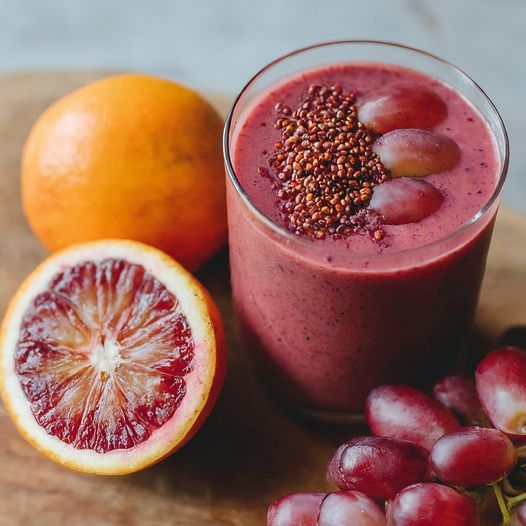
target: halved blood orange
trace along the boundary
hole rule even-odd
[[[223,330],[219,314],[209,295],[191,274],[164,253],[141,243],[118,240],[105,240],[71,247],[48,258],[24,282],[11,302],[4,320],[0,337],[0,385],[4,404],[23,436],[44,454],[59,463],[79,471],[102,474],[121,474],[133,472],[155,463],[183,445],[196,432],[214,405],[224,378],[226,359]]]

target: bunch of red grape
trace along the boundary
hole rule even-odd
[[[522,462],[522,444],[526,444],[526,351],[515,347],[500,347],[486,356],[476,369],[475,379],[458,375],[448,376],[434,385],[432,397],[414,388],[401,385],[387,385],[376,388],[367,396],[365,417],[374,436],[354,438],[340,446],[328,465],[327,478],[341,490],[333,493],[295,493],[275,501],[269,508],[267,526],[480,526],[481,499],[488,497],[487,485],[492,488],[501,513],[503,525],[526,526],[526,494],[519,489],[526,479],[526,464]]]

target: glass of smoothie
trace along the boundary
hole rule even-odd
[[[423,387],[451,368],[473,320],[499,200],[508,165],[508,144],[505,128],[495,106],[473,80],[452,64],[424,52],[396,44],[366,41],[339,41],[304,48],[276,60],[253,77],[239,95],[227,119],[224,134],[232,291],[245,347],[253,352],[264,380],[295,410],[319,419],[346,420],[360,416],[367,393],[378,384],[405,383]]]

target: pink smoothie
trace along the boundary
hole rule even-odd
[[[248,347],[255,352],[267,380],[281,393],[305,409],[353,413],[360,413],[369,389],[381,383],[401,383],[424,384],[448,369],[473,318],[486,259],[496,206],[472,225],[460,228],[481,210],[495,191],[500,169],[500,161],[494,136],[486,122],[474,107],[457,92],[438,81],[412,70],[381,64],[355,63],[310,70],[279,82],[260,96],[241,116],[231,143],[233,165],[237,179],[252,204],[275,225],[270,226],[246,203],[232,184],[228,185],[230,248],[233,294]],[[453,139],[460,147],[460,160],[452,170],[426,177],[445,197],[440,209],[418,223],[384,226],[386,236],[381,246],[367,235],[355,233],[341,239],[315,240],[287,232],[270,178],[260,176],[258,168],[266,165],[281,134],[273,125],[276,119],[275,104],[280,102],[296,108],[304,99],[309,85],[341,85],[344,91],[357,91],[358,99],[376,89],[401,81],[421,85],[438,94],[447,105],[447,118],[431,129]]]

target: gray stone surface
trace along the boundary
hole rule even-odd
[[[507,202],[526,211],[526,105],[524,101],[526,80],[526,0],[330,0],[157,0],[0,0],[0,72],[31,68],[70,68],[103,67],[136,70],[166,75],[201,87],[235,92],[263,64],[291,49],[318,41],[347,38],[371,38],[392,40],[423,48],[447,58],[461,67],[481,84],[499,108],[508,127],[512,148],[510,174],[504,196]]]

